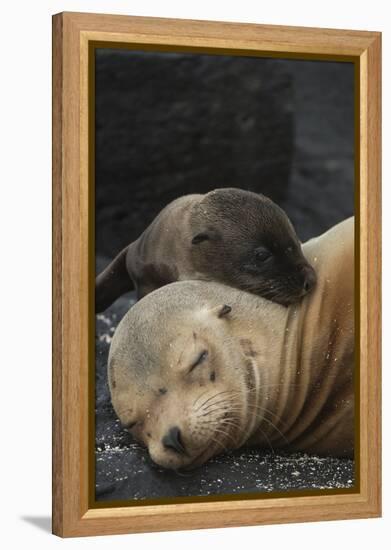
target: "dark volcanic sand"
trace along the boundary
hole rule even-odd
[[[129,295],[120,299],[103,314],[97,315],[96,320],[96,500],[103,501],[153,498],[265,492],[307,489],[350,488],[354,486],[354,462],[350,460],[320,457],[297,453],[293,454],[275,454],[270,451],[252,448],[226,453],[216,457],[195,471],[185,475],[181,475],[163,470],[152,463],[146,450],[132,440],[131,435],[122,430],[111,405],[107,383],[106,368],[109,345],[116,326],[129,307],[134,303],[134,299]]]

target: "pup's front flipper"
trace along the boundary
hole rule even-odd
[[[134,289],[134,284],[127,270],[126,263],[126,258],[128,250],[128,246],[121,251],[96,279],[95,296],[95,309],[96,313],[100,313],[106,309],[118,298],[125,293]]]

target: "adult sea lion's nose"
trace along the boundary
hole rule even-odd
[[[171,427],[162,439],[162,443],[165,448],[172,450],[180,454],[186,454],[186,450],[184,446],[182,441],[180,429],[176,426]]]

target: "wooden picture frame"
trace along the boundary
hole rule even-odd
[[[381,34],[376,32],[288,27],[73,13],[61,13],[53,17],[53,349],[53,533],[63,537],[152,531],[206,528],[354,518],[378,517],[381,513],[380,370],[380,296],[381,133]],[[356,319],[359,323],[359,381],[356,387],[359,395],[359,482],[357,491],[340,494],[292,496],[207,502],[193,502],[125,507],[92,507],[88,482],[91,463],[89,423],[91,419],[89,369],[91,359],[90,336],[93,330],[93,296],[91,235],[95,215],[89,206],[93,192],[93,165],[89,163],[91,144],[89,138],[90,112],[89,80],[91,76],[91,44],[117,42],[163,48],[179,47],[198,52],[201,48],[228,53],[235,50],[250,55],[326,59],[350,59],[355,65],[358,85],[356,147],[356,176],[359,182],[359,193],[356,198],[357,278],[359,285],[359,305]]]

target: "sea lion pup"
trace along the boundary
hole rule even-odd
[[[135,288],[139,298],[164,285],[181,280],[211,280],[256,293],[276,302],[286,305],[299,300],[314,287],[316,281],[314,270],[304,258],[299,240],[291,223],[283,210],[265,196],[235,188],[225,188],[212,191],[204,195],[188,195],[175,200],[165,207],[138,239],[123,249],[96,279],[96,313],[108,308],[122,294]]]
[[[113,406],[123,426],[148,447],[151,458],[159,465],[172,469],[195,467],[225,449],[240,448],[243,444],[336,456],[352,456],[354,448],[354,398],[353,387],[354,351],[354,222],[353,217],[303,245],[307,258],[317,266],[318,283],[314,291],[300,303],[286,308],[255,295],[213,282],[194,281],[180,282],[166,286],[143,298],[125,315],[114,334],[109,354],[108,377]]]

